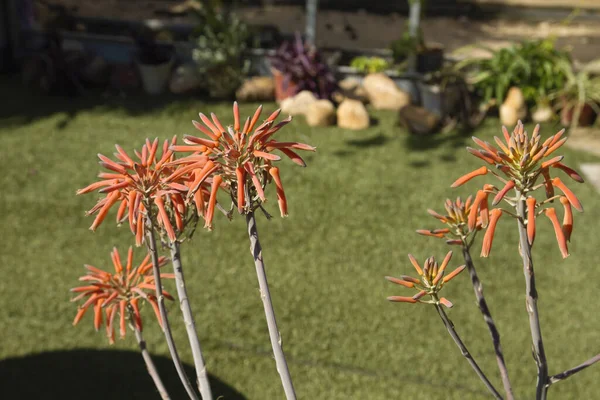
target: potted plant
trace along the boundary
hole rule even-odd
[[[565,86],[555,92],[549,97],[558,101],[556,106],[560,111],[561,125],[574,127],[583,126],[589,126],[593,124],[599,112],[600,96],[600,77],[592,77],[586,69],[576,73],[569,69]]]
[[[249,69],[249,63],[244,60],[244,53],[246,49],[249,35],[247,26],[232,13],[224,11],[218,11],[214,5],[209,4],[196,11],[195,15],[198,21],[198,25],[193,35],[195,45],[192,54],[200,75],[205,78],[205,83],[211,97],[221,99],[233,97],[234,93],[241,85]]]
[[[509,89],[514,86],[520,87],[522,91],[526,102],[529,106],[542,105],[549,94],[562,88],[566,82],[568,71],[571,67],[571,58],[568,52],[556,49],[554,38],[526,41],[516,44],[510,47],[497,50],[481,47],[491,53],[491,57],[485,58],[468,58],[458,63],[455,68],[467,71],[467,79],[474,87],[478,95],[482,97],[484,103],[502,104]]]
[[[136,45],[136,49],[134,55],[134,59],[139,70],[144,90],[149,94],[158,94],[162,93],[166,86],[170,77],[172,67],[174,63],[174,48],[170,45],[157,43],[156,38],[156,33],[149,28],[145,27],[133,34]]]
[[[297,34],[293,42],[287,41],[282,44],[277,50],[274,56],[270,58],[275,84],[275,92],[277,102],[290,97],[303,90],[307,90],[313,92],[318,98],[325,99],[330,99],[332,94],[337,87],[335,79],[329,67],[323,60],[320,54],[316,48],[303,42],[302,38]]]
[[[461,104],[464,104],[465,98],[470,102],[470,95],[467,89],[467,85],[461,72],[451,67],[447,67],[433,73],[427,74],[424,77],[419,83],[419,89],[422,107],[442,118],[446,117],[450,112],[461,108]]]

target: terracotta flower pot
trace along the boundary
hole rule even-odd
[[[274,80],[275,90],[275,98],[278,103],[287,98],[294,96],[297,92],[297,84],[292,81],[287,82],[287,86],[285,83],[284,75],[279,71],[273,68],[272,72]]]
[[[581,108],[578,120],[577,125],[583,127],[587,126],[591,126],[594,122],[596,118],[597,114],[593,107],[588,104],[586,104]],[[572,124],[575,113],[575,106],[569,105],[571,106],[564,106],[561,111],[560,115],[561,119],[561,124],[564,126],[569,126]]]

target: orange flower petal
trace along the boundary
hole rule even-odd
[[[282,217],[288,216],[287,206],[287,202],[282,184],[279,173],[279,169],[277,167],[273,167],[269,169],[269,174],[273,177],[276,187],[277,191],[277,195],[280,212]]]
[[[492,209],[491,214],[489,225],[485,234],[483,241],[481,256],[484,257],[488,257],[492,247],[492,244],[497,223],[502,214],[502,210],[498,209]]]
[[[246,200],[245,199],[245,191],[246,187],[245,176],[245,171],[243,167],[236,167],[237,190],[237,204],[239,213],[241,214],[243,213]]]
[[[251,162],[247,162],[243,165],[246,170],[250,175],[255,189],[257,194],[261,200],[262,201],[264,202],[266,200],[265,196],[264,191],[258,177],[255,172],[253,164]]]
[[[562,228],[565,237],[567,241],[569,241],[572,233],[573,225],[573,216],[571,206],[571,204],[567,198],[561,195],[560,200],[564,207],[564,214]]]
[[[459,274],[464,270],[466,266],[464,265],[461,266],[457,268],[449,274],[445,276],[444,275],[443,282],[446,283],[451,280]]]
[[[528,197],[526,201],[527,207],[527,231],[528,241],[530,245],[533,245],[535,237],[536,230],[535,221],[535,213],[536,199],[532,197]]]
[[[212,222],[215,208],[217,200],[217,192],[222,182],[222,178],[220,175],[216,175],[213,179],[209,201],[205,218],[205,227],[212,231]]]
[[[83,317],[86,312],[88,309],[87,307],[85,308],[80,307],[73,321],[73,326],[77,325]]]
[[[416,259],[412,254],[408,254],[408,257],[411,263],[419,275],[422,276],[423,274],[423,272]]]
[[[125,312],[126,300],[122,300],[119,302],[120,314],[120,335],[122,339],[126,336],[126,319]]]
[[[492,202],[493,206],[497,205],[504,197],[508,191],[509,191],[515,187],[515,183],[513,180],[509,180],[506,184],[503,189],[500,190],[494,198]]]
[[[390,296],[386,298],[388,301],[397,302],[417,303],[418,300],[411,297],[395,296]]]
[[[564,185],[564,183],[560,180],[561,179],[557,177],[552,180],[552,185],[558,188],[562,191],[574,208],[581,212],[583,212],[583,208],[579,200],[578,199],[570,189]]]
[[[439,303],[443,305],[447,308],[452,308],[454,304],[447,299],[443,297],[439,299]]]
[[[572,179],[580,183],[584,183],[584,179],[574,170],[559,162],[553,165],[552,166],[552,167],[561,169],[562,170]]]
[[[282,151],[286,156],[287,156],[295,163],[301,166],[302,167],[306,167],[306,163],[305,162],[298,154],[291,150],[286,148],[282,148],[278,150]]]
[[[95,231],[105,218],[107,214],[110,209],[118,200],[120,196],[120,192],[114,191],[109,194],[106,199],[106,202],[100,210],[98,214],[93,222],[92,227],[91,225],[90,230]]]
[[[210,130],[214,135],[214,140],[215,140],[221,137],[221,132],[203,113],[199,113],[199,115],[202,121]]]
[[[162,224],[164,227],[171,242],[175,242],[177,238],[176,234],[170,221],[164,205],[164,201],[161,196],[154,198],[154,202],[157,206],[159,211],[159,215],[161,218]]]
[[[488,170],[487,167],[484,166],[471,172],[461,177],[454,182],[454,183],[450,186],[454,188],[462,185],[475,177],[487,174]]]
[[[413,282],[409,282],[401,279],[392,277],[390,276],[386,276],[385,279],[393,283],[395,283],[404,286],[408,288],[412,288],[414,287],[414,283]]]
[[[248,133],[252,131],[256,124],[259,118],[262,111],[262,105],[260,105],[255,112],[249,125],[247,128],[248,129],[244,129],[244,133]]]
[[[566,238],[564,234],[561,226],[559,222],[554,208],[548,208],[544,210],[545,215],[549,218],[553,225],[557,242],[563,258],[567,258],[569,256]]]
[[[257,150],[253,151],[253,153],[254,157],[259,157],[264,159],[273,161],[277,161],[281,160],[281,157],[277,155],[270,153],[265,152]]]

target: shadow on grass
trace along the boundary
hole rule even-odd
[[[410,151],[419,152],[426,152],[436,148],[444,149],[444,153],[438,156],[435,160],[437,162],[456,162],[456,151],[464,151],[471,137],[469,132],[454,131],[447,133],[439,133],[432,135],[418,135],[408,134],[405,139],[406,146]],[[423,167],[429,164],[429,161],[418,161],[410,164],[416,167]]]
[[[83,349],[79,350],[49,352],[18,358],[0,360],[0,399],[56,399],[67,400],[71,399],[104,400],[159,399],[160,397],[146,369],[141,354],[131,351],[121,351]],[[153,356],[153,360],[172,399],[188,398],[181,385],[173,364],[169,358]],[[245,400],[244,396],[231,387],[214,376],[209,376],[214,398],[220,397],[224,400]],[[195,376],[193,367],[185,364],[185,369],[192,382]]]
[[[0,86],[2,90],[2,95],[0,101],[0,118],[3,127],[18,126],[26,125],[40,119],[59,113],[64,114],[63,118],[55,124],[57,129],[64,129],[80,112],[96,110],[122,110],[128,115],[134,116],[147,114],[159,111],[176,114],[189,109],[197,112],[198,103],[210,104],[215,102],[206,96],[196,95],[177,95],[166,92],[160,95],[148,95],[140,91],[125,92],[90,90],[82,95],[74,97],[40,94],[24,86],[19,75],[0,76]]]

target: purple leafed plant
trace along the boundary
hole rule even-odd
[[[286,41],[278,48],[275,55],[270,58],[271,66],[282,74],[284,78],[283,84],[285,89],[291,83],[296,84],[296,93],[305,90],[311,91],[318,97],[324,99],[330,99],[332,94],[337,88],[336,81],[329,67],[323,60],[320,53],[314,46],[304,43],[300,35],[296,33],[296,37],[294,41]]]

